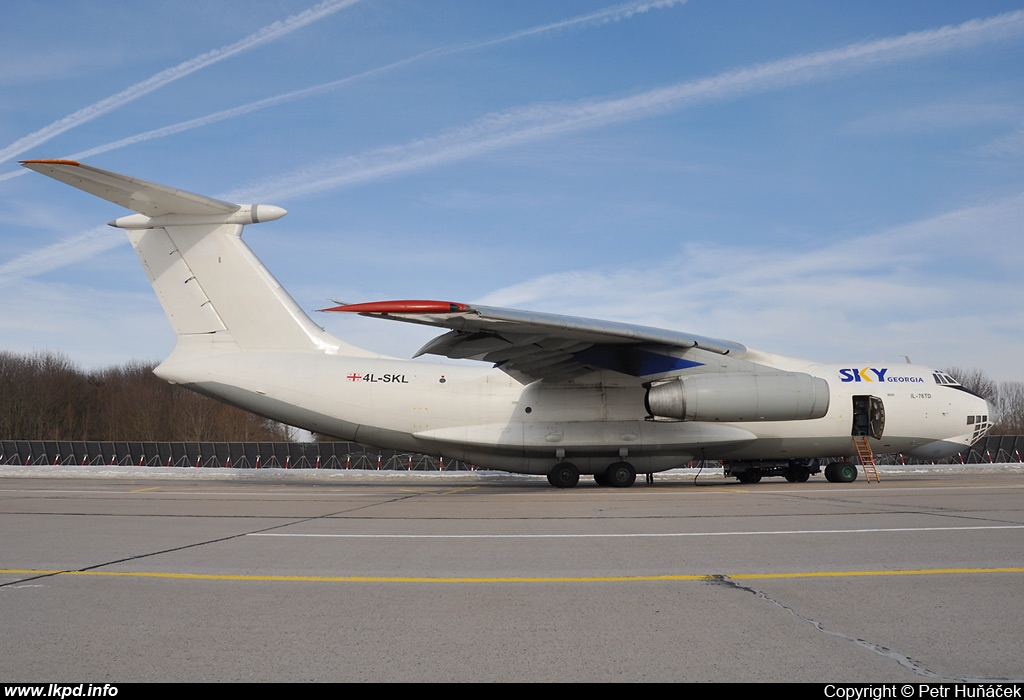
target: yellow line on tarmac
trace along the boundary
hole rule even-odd
[[[1024,567],[997,567],[995,568],[965,568],[929,569],[859,571],[811,572],[763,574],[743,574],[729,575],[728,578],[737,580],[746,579],[816,578],[849,577],[884,576],[929,575],[969,574],[980,573],[1024,573]]]
[[[47,575],[168,579],[261,582],[390,583],[597,583],[702,581],[711,580],[720,577],[714,574],[615,576],[581,577],[419,577],[381,576],[304,576],[213,574],[161,572],[77,571],[21,569],[0,569],[0,575],[22,575],[43,576]],[[1024,567],[998,567],[990,568],[928,569],[861,571],[813,572],[733,574],[721,576],[729,580],[819,578],[873,576],[932,575],[953,575],[991,573],[1024,573]]]

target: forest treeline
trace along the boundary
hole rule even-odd
[[[136,362],[99,370],[82,371],[63,355],[52,353],[20,355],[0,350],[0,438],[21,440],[148,441],[290,441],[292,431],[287,427],[160,380],[152,372],[154,365]],[[971,390],[987,398],[994,409],[992,434],[1024,435],[1024,382],[994,382],[980,370],[951,368],[946,371]]]
[[[148,441],[287,441],[291,433],[287,427],[163,381],[152,374],[153,364],[134,362],[100,370],[82,371],[63,355],[51,353],[20,355],[0,350],[0,438],[21,440]]]

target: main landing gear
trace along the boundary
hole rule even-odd
[[[849,483],[855,481],[858,475],[857,466],[849,462],[833,462],[826,466],[824,472],[826,480],[833,483]]]
[[[820,473],[819,461],[815,459],[796,459],[794,460],[767,460],[723,462],[725,477],[735,477],[743,484],[754,484],[760,482],[763,477],[784,477],[788,482],[799,483],[806,482],[812,474]]]
[[[620,461],[612,464],[602,473],[594,473],[594,479],[599,485],[606,486],[624,488],[632,486],[636,480],[636,469],[626,461]],[[574,464],[567,462],[560,462],[554,466],[547,476],[549,483],[553,486],[560,488],[571,488],[578,484],[580,476],[578,469]]]
[[[553,486],[560,488],[571,488],[578,484],[580,476],[578,469],[572,463],[566,462],[557,463],[547,476],[549,483]]]
[[[759,483],[762,478],[761,470],[755,468],[740,472],[735,476],[741,483],[750,484]]]
[[[603,475],[604,485],[623,488],[632,486],[635,482],[636,478],[636,471],[632,465],[624,461],[620,461],[610,465]]]
[[[802,483],[808,481],[810,474],[810,470],[807,466],[797,465],[799,466],[791,467],[785,474],[785,478],[788,482],[795,483]]]

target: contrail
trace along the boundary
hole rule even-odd
[[[20,278],[35,276],[93,256],[127,242],[124,237],[113,235],[109,227],[103,225],[88,230],[82,233],[67,237],[52,244],[24,254],[0,265],[0,284]]]
[[[509,33],[495,38],[425,51],[410,57],[348,77],[285,93],[175,124],[148,131],[65,156],[70,159],[78,160],[150,140],[168,136],[233,118],[243,116],[256,111],[333,90],[347,84],[389,71],[429,58],[449,55],[492,46],[532,36],[583,26],[604,24],[630,18],[637,14],[684,4],[687,0],[637,0],[565,20]],[[27,171],[20,169],[0,175],[0,182],[24,175]]]
[[[515,40],[526,37],[586,25],[598,25],[630,18],[635,15],[645,13],[651,10],[668,8],[680,4],[685,4],[688,0],[661,0],[655,1],[640,0],[614,6],[588,14],[507,34],[497,38],[468,44],[452,49],[452,51],[459,51],[493,45]]]
[[[604,24],[622,20],[652,10],[683,4],[688,0],[637,0],[565,20],[509,33],[495,38],[427,51],[356,75],[279,95],[139,134],[67,156],[72,159],[82,159],[137,143],[167,136],[243,115],[269,107],[325,92],[355,81],[431,57],[446,55],[492,46],[526,37],[584,26]],[[118,236],[111,236],[108,228],[100,227],[63,239],[43,248],[29,252],[0,265],[0,279],[34,276],[98,254],[122,244],[124,239]],[[0,181],[27,174],[27,170],[19,169],[0,176]],[[343,4],[331,4],[332,10],[340,9],[357,1],[351,0]],[[329,4],[321,3],[309,13]],[[294,17],[277,24],[288,24]],[[232,46],[245,43],[250,37]]]
[[[79,110],[39,130],[16,141],[0,151],[0,162],[4,162],[25,151],[49,140],[62,133],[112,111],[168,84],[203,68],[278,38],[354,4],[361,0],[325,0],[314,7],[265,27],[235,43],[205,53],[156,74],[114,95]]]
[[[257,201],[269,196],[279,201],[364,183],[461,161],[494,151],[562,134],[650,117],[693,106],[791,86],[862,69],[983,44],[1024,34],[1024,12],[1015,12],[956,25],[913,33],[765,63],[613,100],[537,105],[487,116],[463,127],[430,138],[347,157],[260,182],[235,192],[216,196],[233,201]],[[92,231],[15,259],[0,267],[0,279],[39,273],[98,252]],[[76,246],[87,242],[77,254],[61,252],[61,246]],[[51,258],[59,261],[52,265],[45,261]],[[30,257],[32,265],[23,264]]]
[[[363,183],[460,161],[512,146],[579,131],[661,115],[699,104],[729,99],[805,83],[863,69],[974,46],[1024,34],[1024,12],[1019,11],[985,19],[861,43],[742,68],[697,80],[660,88],[619,99],[536,105],[484,117],[468,125],[436,136],[312,166],[275,178],[264,180],[231,195],[255,200],[271,194],[277,199],[292,198]]]

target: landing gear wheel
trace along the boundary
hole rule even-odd
[[[849,483],[856,480],[858,473],[857,466],[849,462],[835,462],[826,466],[825,471],[825,476],[828,481],[834,483]]]
[[[787,482],[794,483],[798,481],[795,471],[795,469],[790,469],[785,473],[785,478]]]
[[[792,481],[800,483],[808,481],[810,474],[810,469],[805,466],[798,466],[789,470],[787,474],[787,479],[788,481],[791,474],[793,478]]]
[[[607,479],[605,473],[596,473],[593,475],[596,483],[601,486],[609,486],[610,484]]]
[[[608,485],[621,488],[629,487],[633,485],[636,479],[636,472],[634,467],[630,464],[623,461],[615,463],[608,467],[604,474],[604,478]]]
[[[574,464],[567,462],[562,462],[555,465],[547,476],[549,483],[553,486],[560,488],[570,488],[576,486],[579,481],[579,472]]]
[[[741,483],[750,484],[758,483],[762,477],[760,470],[756,469],[750,469],[739,474],[737,478]]]

